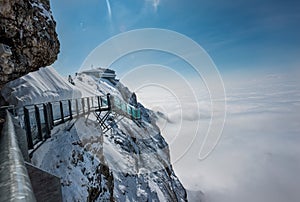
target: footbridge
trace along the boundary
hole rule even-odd
[[[21,127],[25,129],[29,150],[34,149],[37,144],[44,141],[50,137],[52,128],[67,121],[81,117],[85,117],[87,118],[93,113],[102,129],[103,133],[107,132],[111,127],[105,122],[111,115],[116,118],[121,118],[126,117],[136,121],[140,120],[141,116],[140,109],[129,104],[117,97],[108,94],[103,96],[97,96],[72,99],[55,101],[24,106],[22,109],[16,109],[14,112],[18,117],[20,121]]]

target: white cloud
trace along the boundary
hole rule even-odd
[[[108,0],[106,0],[107,7],[108,11],[109,19],[111,19],[112,15],[111,6],[110,5],[110,1]]]
[[[192,190],[200,190],[204,193],[205,201],[216,202],[246,202],[251,201],[264,202],[268,201],[277,202],[285,201],[294,202],[299,201],[300,195],[299,189],[300,185],[300,177],[298,173],[300,169],[300,131],[299,127],[300,113],[300,95],[299,82],[290,76],[282,75],[252,75],[248,77],[244,75],[238,75],[224,78],[227,94],[227,117],[226,122],[221,140],[216,148],[207,159],[200,161],[198,157],[200,146],[202,144],[205,133],[208,129],[210,117],[210,103],[207,95],[198,97],[200,116],[196,113],[197,105],[187,95],[182,101],[188,105],[176,105],[176,100],[162,99],[164,92],[154,91],[148,98],[146,89],[139,96],[143,96],[151,105],[151,100],[156,100],[155,106],[160,106],[172,122],[160,122],[163,127],[162,132],[170,146],[172,162],[176,172],[186,188]],[[184,91],[176,90],[176,95],[181,98]],[[155,94],[160,99],[156,99]]]
[[[157,10],[158,5],[159,7],[160,0],[153,0],[153,6],[155,10],[156,12]]]
[[[160,4],[160,0],[145,0],[146,4],[151,4],[151,8],[152,6],[155,12],[156,12],[158,7]]]

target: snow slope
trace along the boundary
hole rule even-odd
[[[104,134],[100,126],[93,115],[72,120],[56,127],[51,132],[51,136],[33,155],[32,162],[39,167],[61,177],[63,201],[186,201],[186,191],[176,176],[170,163],[169,148],[155,123],[152,112],[140,104],[142,120],[137,121],[112,113],[106,123],[113,128]],[[8,101],[13,104],[17,102],[20,105],[51,99],[64,99],[76,96],[84,96],[109,93],[130,103],[131,92],[120,83],[106,80],[93,78],[83,74],[74,78],[75,86],[70,85],[66,80],[57,74],[53,68],[44,68],[39,71],[8,84],[6,88],[2,93],[7,95],[8,89],[13,89]],[[26,91],[22,90],[21,86],[25,86]],[[46,88],[49,93],[42,93]]]
[[[32,72],[16,80],[10,82],[4,86],[1,92],[6,101],[13,105],[18,106],[40,103],[44,102],[75,98],[85,97],[100,94],[100,92],[95,89],[87,83],[82,82],[78,81],[75,86],[69,83],[66,78],[64,78],[58,74],[54,68],[50,67],[46,67],[41,69],[38,71]]]

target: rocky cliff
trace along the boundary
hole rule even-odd
[[[55,29],[56,24],[51,13],[49,0],[0,0],[0,88],[9,81],[21,77],[29,72],[37,70],[38,68],[52,64],[57,58],[60,46]]]

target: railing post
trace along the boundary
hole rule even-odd
[[[107,101],[108,109],[111,110],[111,106],[110,97],[110,93],[108,93],[107,96]]]
[[[51,107],[52,109],[51,104],[49,101],[46,105],[47,113],[48,111],[48,117],[47,115],[48,118],[50,131],[52,129],[54,124],[53,123],[53,116],[51,114]],[[45,121],[46,123],[46,120]]]
[[[52,129],[54,125],[54,121],[53,110],[52,105],[49,101],[48,105],[49,109],[49,115],[50,121],[49,119],[50,124],[50,128]]]
[[[41,123],[40,114],[38,106],[34,105],[35,111],[35,116],[37,125],[38,133],[38,138],[41,142],[42,138],[42,132]]]
[[[99,96],[97,96],[98,104],[99,112],[101,109],[101,105],[100,101],[101,97]]]
[[[64,120],[64,114],[62,101],[59,101],[60,105],[61,121],[61,123],[62,123],[66,122]]]
[[[72,113],[72,109],[71,100],[68,100],[69,111],[70,119],[71,121],[73,118]]]
[[[85,110],[84,107],[85,109],[84,99],[83,97],[81,100],[82,104],[83,115],[85,114]]]
[[[88,96],[87,100],[88,114],[90,113],[90,100]]]
[[[76,110],[77,118],[79,117],[79,112],[78,99],[75,99],[75,103],[76,107],[75,105]]]
[[[91,97],[91,108],[94,108],[94,99],[95,98]]]
[[[50,132],[49,123],[49,117],[47,107],[44,103],[43,105],[44,117],[45,121],[46,133],[45,138],[49,138],[50,137],[50,133],[52,132]]]
[[[33,143],[31,130],[30,121],[29,112],[27,108],[25,107],[23,108],[24,112],[24,121],[27,138],[28,144],[28,149],[33,149]]]

